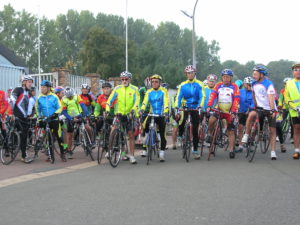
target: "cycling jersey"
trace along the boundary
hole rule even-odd
[[[84,104],[85,104],[88,109],[89,112],[91,113],[93,111],[93,107],[95,107],[95,102],[91,95],[87,94],[80,94],[81,99]]]
[[[147,91],[141,108],[143,110],[145,110],[147,105],[150,103],[150,112],[153,112],[151,113],[156,114],[163,115],[163,113],[167,113],[169,109],[169,98],[168,93],[166,89],[160,87],[160,88],[156,90],[152,88]]]
[[[28,112],[28,116],[33,116],[35,113],[35,107],[37,98],[35,96],[31,96],[29,100]]]
[[[2,115],[6,114],[5,113],[8,109],[9,105],[7,97],[7,95],[4,91],[0,90],[0,114]]]
[[[99,95],[96,101],[95,109],[94,112],[94,116],[96,116],[96,117],[100,115],[104,111],[105,111],[107,103],[107,101],[109,97],[110,96],[107,96],[103,94],[101,95]],[[112,105],[111,109],[109,113],[112,117],[114,113],[114,105],[115,105],[117,101],[116,101],[117,99],[116,98]]]
[[[50,93],[46,95],[42,94],[39,96],[36,102],[36,108],[38,116],[49,117],[53,115],[55,113],[59,114],[62,111],[60,102],[57,96],[51,92]]]
[[[257,108],[258,107],[260,107],[265,110],[271,110],[269,99],[268,95],[274,95],[274,106],[276,111],[275,97],[276,93],[273,83],[270,80],[266,79],[262,80],[264,81],[259,82],[255,81],[252,85],[256,103]]]
[[[131,84],[127,85],[129,86],[120,85],[116,86],[107,101],[106,111],[110,111],[110,109],[112,106],[114,101],[117,99],[117,103],[115,107],[115,112],[116,114],[121,113],[119,114],[125,115],[129,114],[133,109],[138,117],[138,112],[140,97],[139,92],[137,87]]]
[[[18,87],[14,89],[12,93],[13,101],[13,114],[17,117],[23,119],[21,118],[26,118],[28,114],[28,108],[30,95],[29,97],[29,92],[26,88],[20,87]]]
[[[79,116],[82,112],[83,110],[85,115],[88,115],[89,113],[84,103],[79,95],[76,95],[71,98],[73,99],[66,98],[68,97],[63,97],[62,101],[62,105],[63,113],[66,117],[68,120],[72,120],[72,116],[73,117]]]
[[[212,107],[214,104],[214,102],[217,98],[217,102],[218,108],[223,112],[227,112],[225,113],[232,112],[237,112],[240,100],[240,94],[238,86],[234,83],[229,83],[231,84],[226,85],[222,82],[221,82],[217,84],[216,85],[211,93],[210,98],[208,102],[208,107]]]
[[[300,107],[300,80],[293,79],[288,81],[287,81],[284,93],[284,102],[289,106],[289,110],[291,117],[298,117],[298,114],[296,110],[293,110],[297,107]]]
[[[188,80],[181,83],[178,90],[178,94],[176,100],[176,105],[179,109],[182,105],[182,101],[184,98],[186,106],[186,107],[191,109],[195,109],[204,105],[205,96],[204,87],[203,83],[195,78],[192,81]]]
[[[278,106],[281,107],[283,108],[281,109],[287,109],[288,107],[284,101],[284,89],[281,89],[280,92],[278,100]]]
[[[254,102],[252,90],[248,90],[243,88],[244,89],[240,89],[240,103],[239,112],[244,113],[248,111],[250,110],[248,109],[253,109],[255,105],[254,106]]]
[[[208,106],[209,97],[211,94],[213,90],[213,88],[209,88],[208,86],[205,86],[204,91],[205,89],[205,95],[206,97],[204,103],[203,111],[207,111],[206,110]],[[214,107],[216,100],[215,101],[213,105],[213,107]]]

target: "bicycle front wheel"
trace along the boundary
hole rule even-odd
[[[1,136],[1,147],[0,154],[1,160],[4,165],[8,165],[15,160],[16,157],[20,149],[20,136],[18,132],[14,131],[10,131],[4,139],[2,135]]]
[[[113,130],[110,136],[109,141],[109,161],[111,165],[111,166],[115,168],[119,164],[121,157],[121,150],[122,146],[121,139],[121,132],[118,130],[120,129],[117,129]]]
[[[184,157],[187,163],[188,162],[189,162],[191,150],[191,146],[190,133],[190,126],[186,126],[184,132],[185,141],[184,146]]]
[[[248,144],[247,151],[247,155],[249,158],[249,160],[247,161],[251,162],[253,161],[257,148],[258,144],[260,141],[259,130],[260,132],[260,125],[258,122],[256,125],[256,129],[251,129],[250,142]]]
[[[260,144],[261,151],[264,155],[268,150],[270,142],[270,130],[268,122],[265,119],[263,126],[261,137]]]

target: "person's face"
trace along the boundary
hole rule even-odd
[[[193,80],[195,77],[195,72],[187,72],[186,75],[188,80]]]
[[[244,83],[244,88],[245,86],[246,90],[251,90],[251,88],[250,84]]]
[[[253,71],[253,72],[252,76],[255,81],[258,81],[260,79],[261,75],[258,71]]]
[[[57,95],[60,99],[63,98],[64,94],[64,91],[62,91],[57,94]]]
[[[8,97],[10,97],[12,92],[12,90],[9,90],[8,93]]]
[[[82,90],[81,88],[82,94],[86,94],[85,95],[89,93],[89,90],[87,88],[83,88]]]
[[[109,96],[111,93],[112,89],[109,87],[104,87],[103,90],[104,95]]]
[[[46,93],[47,95],[50,90],[50,87],[42,86],[41,85],[41,90],[42,94],[46,95]]]
[[[26,80],[28,81],[24,81],[24,86],[25,84],[26,89],[29,89],[27,90],[31,89],[32,85],[33,85],[33,81],[31,80]]]
[[[152,79],[151,81],[151,85],[153,89],[158,89],[160,86],[160,80],[158,79]]]
[[[300,67],[297,67],[293,69],[293,75],[295,79],[300,80]]]
[[[36,91],[31,91],[31,95],[34,96],[36,96]]]
[[[215,85],[216,81],[210,80],[208,80],[208,86],[209,88],[213,88]]]
[[[231,81],[231,76],[227,75],[223,75],[222,78],[224,84],[229,84]]]
[[[121,80],[122,81],[122,85],[126,86],[127,87],[129,85],[130,81],[131,80],[127,77],[122,77]]]

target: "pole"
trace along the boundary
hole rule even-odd
[[[128,0],[126,0],[126,71],[128,71]]]
[[[39,75],[41,71],[40,60],[40,7],[38,4],[38,71]]]
[[[192,44],[192,48],[193,54],[192,52],[193,56],[192,54],[193,58],[193,66],[195,69],[197,64],[196,53],[196,41],[195,26],[195,12],[198,1],[199,0],[196,0],[196,2],[194,6],[192,19],[193,25]]]

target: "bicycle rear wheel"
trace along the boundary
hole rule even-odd
[[[101,132],[100,137],[97,144],[98,146],[97,157],[97,161],[100,166],[101,162],[101,161],[103,157],[104,151],[105,153],[105,148],[107,147],[105,137],[105,133],[103,132]]]
[[[2,134],[0,139],[1,144],[1,148],[0,153],[1,160],[4,165],[8,165],[15,160],[16,157],[20,149],[20,137],[18,132],[14,131],[10,131],[5,138],[3,138]]]
[[[116,130],[113,130],[110,136],[109,141],[109,161],[111,165],[111,166],[115,168],[119,164],[121,157],[121,137],[121,133],[119,129],[114,129]]]

